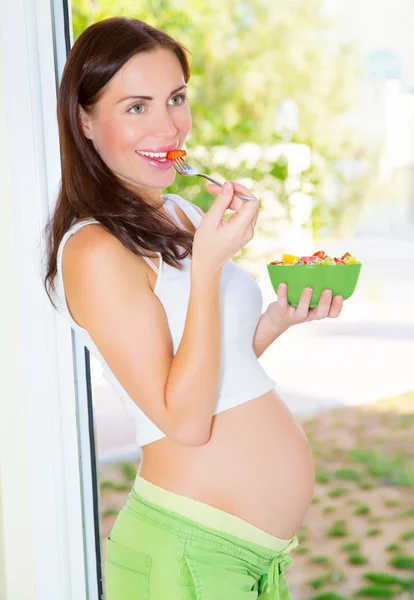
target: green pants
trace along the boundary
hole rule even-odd
[[[257,600],[291,600],[289,588],[282,571],[291,561],[287,553],[298,544],[296,535],[290,541],[276,538],[231,514],[195,500],[172,493],[145,480],[138,475],[125,506],[121,510],[106,541],[105,562],[105,576],[106,600]]]

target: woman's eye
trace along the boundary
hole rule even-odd
[[[173,104],[178,105],[183,104],[186,100],[186,96],[182,95],[178,95],[174,97],[171,100]]]
[[[127,112],[134,111],[136,115],[137,114],[144,112],[145,109],[145,105],[143,104],[137,104],[133,106]],[[138,110],[135,112],[134,108]]]

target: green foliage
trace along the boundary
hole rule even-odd
[[[138,468],[134,463],[130,462],[123,462],[119,465],[123,474],[128,482],[134,482],[137,474],[137,470]]]
[[[394,567],[398,569],[407,570],[414,570],[414,556],[401,554],[393,556],[391,560],[389,561],[389,565]]]
[[[361,475],[356,469],[348,468],[344,467],[334,472],[334,476],[339,479],[350,481],[357,481],[360,479]]]
[[[373,583],[380,585],[394,585],[396,584],[401,585],[403,580],[397,576],[386,573],[369,572],[362,574],[364,578]]]
[[[329,529],[328,528],[327,535],[330,537],[344,537],[349,534],[348,533],[347,528],[346,521],[342,519],[335,521]]]
[[[387,545],[385,549],[388,552],[400,552],[403,550],[401,546],[395,543],[390,543],[392,544]]]
[[[388,508],[392,508],[396,507],[400,505],[400,503],[398,500],[394,499],[385,499],[384,502],[384,506]]]
[[[399,450],[394,451],[390,456],[384,456],[380,449],[369,450],[356,448],[349,451],[349,457],[351,461],[363,464],[368,474],[379,479],[380,483],[384,485],[395,485],[405,487],[414,487],[414,471],[412,463],[405,453]]]
[[[380,535],[382,532],[382,530],[378,528],[373,528],[368,530],[367,529],[366,535],[369,537],[374,537]]]
[[[357,552],[355,553],[350,553],[348,557],[348,563],[351,565],[361,565],[366,564],[369,562],[367,557]]]
[[[330,558],[324,555],[319,555],[311,558],[310,558],[309,562],[316,563],[314,564],[329,565],[330,563]]]
[[[326,592],[324,593],[316,595],[318,596],[314,596],[309,600],[348,600],[346,597],[335,593],[336,592]]]
[[[360,542],[346,542],[341,546],[341,550],[347,552],[355,552],[359,551],[360,547]]]
[[[412,594],[414,591],[414,578],[406,578],[408,579],[404,579],[400,580],[400,584],[403,590],[406,591],[410,592],[412,596]]]
[[[400,538],[403,541],[410,541],[414,540],[414,533],[413,529],[402,534]]]
[[[293,550],[294,554],[300,555],[303,554],[307,554],[309,551],[309,547],[299,545],[298,547]]]
[[[361,504],[355,508],[353,512],[354,515],[358,516],[362,515],[366,515],[370,513],[371,511],[371,507],[365,504]]]
[[[114,516],[118,515],[119,511],[120,510],[114,507],[110,507],[108,508],[102,512],[102,518],[104,518],[110,516]]]
[[[131,487],[130,485],[123,483],[119,483],[109,480],[105,480],[100,483],[100,488],[101,490],[108,489],[116,491],[130,491]]]
[[[328,492],[328,496],[332,498],[339,497],[340,497],[350,492],[349,491],[347,488],[341,487],[336,487]]]
[[[311,588],[316,590],[321,588],[327,584],[339,584],[345,582],[346,578],[343,572],[338,570],[333,570],[319,577],[312,579],[306,584]]]
[[[356,597],[375,598],[394,598],[399,592],[399,590],[389,588],[385,588],[382,586],[372,585],[362,587],[355,591],[354,594]]]
[[[337,509],[337,507],[333,506],[325,506],[322,510],[322,514],[331,514],[331,513],[336,511]]]
[[[375,486],[376,485],[372,482],[368,481],[364,481],[359,484],[360,489],[365,490],[369,490],[374,488]]]
[[[324,586],[326,584],[326,580],[325,576],[321,576],[311,580],[306,584],[313,589],[317,590]]]
[[[322,484],[326,484],[330,482],[331,478],[330,474],[325,471],[324,471],[317,467],[316,469],[315,478],[316,482]]]

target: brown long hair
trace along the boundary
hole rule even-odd
[[[145,201],[139,193],[128,188],[109,168],[95,149],[91,141],[84,136],[79,119],[79,106],[89,112],[102,95],[104,87],[126,62],[138,53],[146,53],[162,48],[171,50],[180,62],[186,83],[189,78],[190,72],[186,49],[167,34],[137,19],[115,17],[103,20],[89,26],[78,38],[70,51],[63,73],[57,100],[57,112],[62,160],[62,178],[54,211],[45,228],[45,235],[47,247],[47,268],[44,285],[50,300],[56,309],[49,290],[55,291],[54,280],[57,273],[57,256],[59,245],[74,218],[92,217],[96,219],[129,249],[139,256],[157,251],[161,253],[165,262],[180,269],[184,267],[179,261],[191,253],[194,234],[177,227],[162,213]]]

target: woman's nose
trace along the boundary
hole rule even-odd
[[[178,129],[171,114],[167,110],[154,115],[154,127],[156,130],[158,136],[164,138],[170,137],[177,134]]]

